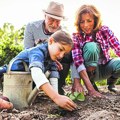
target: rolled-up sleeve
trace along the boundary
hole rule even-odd
[[[36,85],[37,89],[38,89],[44,84],[48,82],[49,82],[45,75],[40,68],[34,67],[35,68],[31,68],[31,74],[34,81]],[[37,73],[37,74],[36,75],[36,73]]]
[[[79,71],[81,70],[79,69],[84,69],[83,63],[84,65],[84,60],[82,54],[82,48],[81,50],[79,39],[80,39],[78,35],[77,37],[77,34],[73,34],[73,40],[74,46],[72,50],[72,55],[74,63],[78,70],[78,66],[79,68],[78,72]],[[80,66],[81,66],[81,67],[80,68]]]

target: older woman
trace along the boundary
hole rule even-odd
[[[120,44],[118,40],[112,31],[111,31],[108,26],[102,25],[100,12],[99,12],[95,6],[91,5],[82,5],[78,10],[76,14],[75,25],[77,32],[73,34],[74,47],[72,51],[72,56],[74,61],[74,65],[72,67],[72,76],[74,80],[74,83],[72,89],[74,91],[83,92],[84,90],[78,78],[81,78],[84,82],[89,94],[96,97],[101,97],[103,96],[99,93],[94,81],[99,80],[107,79],[108,89],[111,91],[115,92],[119,91],[115,88],[115,84],[117,80],[120,76],[120,58],[111,58],[109,52],[110,49],[113,49],[117,56],[120,57]],[[75,68],[77,68],[78,73],[75,72]]]

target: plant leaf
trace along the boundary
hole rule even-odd
[[[76,99],[79,101],[84,101],[85,99],[85,97],[83,93],[79,93],[79,94]]]
[[[75,100],[77,98],[72,94],[73,93],[69,94],[69,98],[72,100]]]
[[[79,92],[75,92],[73,93],[76,98],[79,94]]]

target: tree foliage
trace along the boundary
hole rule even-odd
[[[10,60],[18,54],[23,48],[23,43],[22,45],[23,41],[24,29],[25,28],[24,26],[20,29],[19,30],[15,30],[14,26],[12,24],[8,23],[4,23],[3,27],[1,28],[0,29],[0,66],[6,64],[8,64]]]

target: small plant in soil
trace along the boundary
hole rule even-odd
[[[83,93],[75,92],[71,93],[67,93],[66,96],[68,96],[71,100],[76,101],[84,101],[85,99],[85,97]]]

